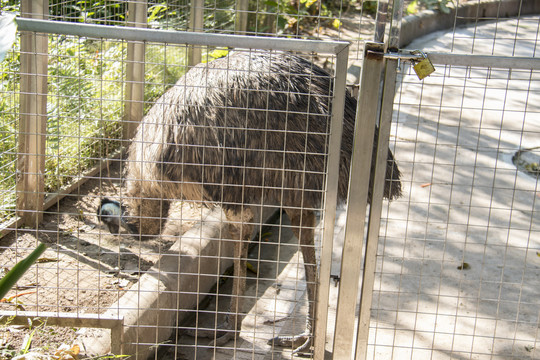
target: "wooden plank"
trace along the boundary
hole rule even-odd
[[[245,34],[247,31],[248,18],[249,0],[236,0],[236,4],[235,27],[235,34]]]
[[[47,110],[47,84],[48,36],[44,34],[21,32],[20,72],[21,76],[20,95],[20,113],[18,159],[17,166],[18,173],[16,190],[17,194],[17,204],[18,216],[22,217],[25,225],[31,227],[36,227],[41,220],[43,215],[44,183],[45,169],[45,157]],[[48,13],[48,0],[23,0],[21,4],[21,16],[44,19]]]
[[[191,7],[189,25],[189,31],[199,32],[203,31],[204,27],[204,0],[193,0],[191,3]],[[188,49],[188,66],[194,66],[200,63],[202,58],[200,46],[190,46]]]
[[[59,312],[16,311],[3,311],[0,320],[0,325],[23,325],[27,326],[31,323],[33,327],[41,325],[43,319],[47,326],[51,326],[84,328],[102,328],[111,330],[111,350],[113,354],[118,355],[123,354],[123,327],[124,319],[103,314],[79,314]]]
[[[123,130],[123,139],[131,139],[134,135],[139,123],[143,116],[144,108],[144,86],[145,64],[145,46],[144,42],[134,41],[129,41],[127,47],[126,76],[125,94],[126,94],[124,113]],[[128,26],[143,28],[147,27],[147,2],[130,1],[129,5]]]

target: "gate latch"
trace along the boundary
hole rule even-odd
[[[413,67],[414,70],[419,79],[421,80],[430,75],[435,71],[435,69],[432,63],[426,55],[426,54],[419,50],[415,50],[411,52],[414,54],[419,53],[422,57],[421,61],[417,61]]]
[[[413,69],[420,80],[421,80],[430,75],[435,71],[435,67],[433,65],[431,61],[428,57],[423,51],[419,50],[411,50],[413,51],[394,53],[396,52],[391,52],[384,55],[385,58],[397,59],[400,61],[409,61],[414,64]]]

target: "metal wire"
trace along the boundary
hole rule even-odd
[[[518,170],[511,160],[517,149],[538,146],[535,116],[539,110],[532,99],[539,84],[537,70],[494,70],[472,62],[470,67],[438,66],[436,72],[420,84],[410,69],[404,72],[398,88],[394,134],[397,154],[401,154],[401,166],[406,169],[407,197],[392,204],[388,209],[383,241],[380,245],[374,303],[369,358],[453,358],[465,356],[483,358],[536,358],[538,301],[533,289],[538,270],[535,254],[535,225],[538,221],[538,180]],[[467,53],[503,55],[497,49],[520,49],[521,54],[532,54],[538,26],[537,18],[525,18],[481,24],[440,34],[433,42],[419,41],[424,51],[442,51],[453,38],[453,50],[467,60]],[[504,63],[519,66],[519,59],[506,58]],[[490,43],[479,34],[493,33]],[[515,39],[523,40],[519,46]]]

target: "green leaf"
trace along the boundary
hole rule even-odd
[[[439,3],[439,7],[441,11],[442,12],[446,14],[450,13],[450,10],[448,6],[447,7],[447,2],[443,0]]]
[[[227,49],[214,49],[209,55],[215,59],[224,57],[228,55],[229,54],[229,50]]]
[[[153,21],[161,18],[160,13],[164,12],[167,10],[167,6],[160,4],[152,6],[148,9],[148,13],[150,14],[148,17],[148,22],[152,22]]]
[[[407,13],[410,14],[416,14],[418,11],[418,4],[417,0],[413,0],[407,7]]]

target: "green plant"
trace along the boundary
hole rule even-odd
[[[4,35],[0,40],[0,94],[2,94],[0,101],[0,113],[2,117],[0,125],[0,164],[0,190],[6,190],[0,192],[0,218],[8,215],[14,214],[15,194],[15,182],[17,145],[18,111],[19,57],[18,45],[16,27],[13,15],[2,14],[0,17],[0,30]],[[2,9],[11,6],[6,1],[2,1]]]
[[[126,20],[125,15],[127,11],[127,1],[87,0],[78,0],[66,1],[52,0],[49,6],[49,12],[52,17],[60,19],[64,21],[80,22],[100,24],[122,23]]]
[[[267,0],[260,3],[256,2],[252,2],[251,7],[256,9],[257,16],[255,21],[251,21],[251,27],[255,32],[260,33],[266,32],[281,35],[286,34],[297,35],[315,30],[321,26],[325,26],[339,28],[341,22],[334,16],[334,2],[324,2],[316,0]]]
[[[112,60],[125,58],[125,44],[120,42],[98,42],[90,40],[82,40],[72,37],[55,36],[50,39],[48,105],[46,175],[45,179],[46,191],[54,191],[67,184],[75,177],[98,162],[100,158],[107,157],[120,147],[122,108],[123,83],[117,79],[122,79],[124,70],[123,62]]]
[[[365,14],[374,15],[375,15],[378,9],[378,1],[374,0],[363,0],[362,3],[362,10]]]
[[[111,155],[122,146],[122,121],[124,105],[124,86],[125,62],[127,47],[125,42],[88,40],[70,36],[51,36],[49,40],[47,126],[45,172],[45,191],[54,192],[68,184],[86,170],[97,164],[101,159]],[[15,214],[15,200],[16,170],[18,147],[19,89],[19,40],[0,64],[0,110],[3,114],[0,123],[0,220],[4,221]],[[146,46],[145,87],[145,104],[147,108],[185,72],[185,46],[153,45]]]
[[[306,2],[303,3],[304,7],[301,9],[296,7],[294,3],[286,0],[268,0],[263,3],[266,7],[266,18],[262,19],[267,21],[267,25],[260,28],[259,31],[264,32],[275,32],[278,34],[290,31],[294,28],[295,25],[299,25],[298,21],[301,14],[306,15],[305,10]],[[310,2],[306,4],[308,7],[312,4]]]
[[[453,4],[453,0],[413,0],[407,7],[407,14],[415,14],[422,9],[435,10],[439,11],[443,13],[449,13],[450,11],[449,4]]]

